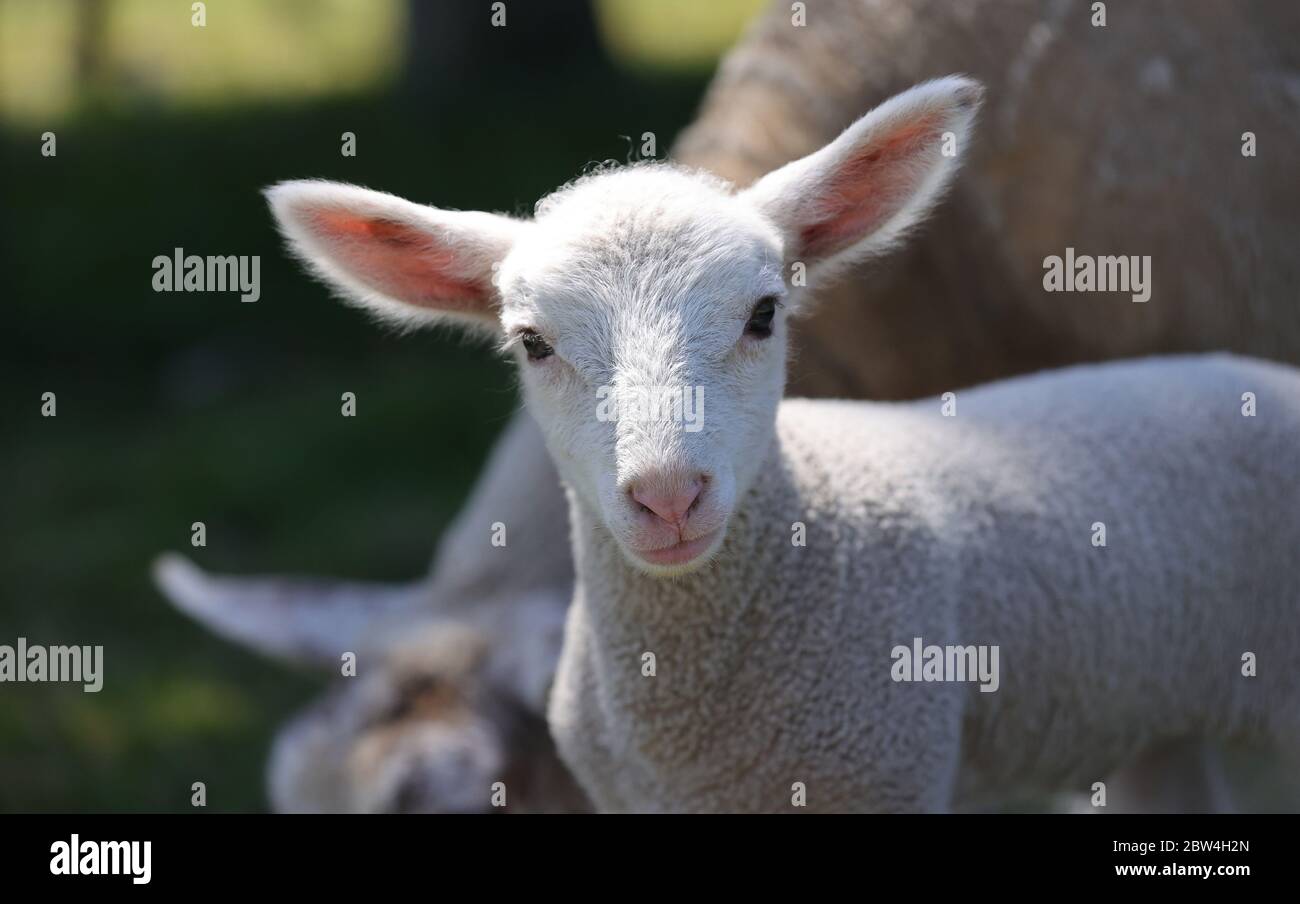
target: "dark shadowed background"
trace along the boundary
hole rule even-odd
[[[556,0],[508,3],[506,28],[492,28],[489,2],[408,4],[399,0],[212,0],[203,27],[193,27],[189,0],[0,0],[0,266],[5,276],[0,375],[4,403],[0,459],[0,644],[103,644],[105,685],[97,695],[73,685],[0,684],[0,811],[190,810],[191,783],[205,781],[210,810],[264,810],[263,767],[273,728],[318,687],[315,677],[276,666],[219,640],[169,608],[149,582],[148,564],[159,551],[178,548],[218,572],[306,572],[376,580],[415,578],[472,483],[494,436],[516,404],[510,374],[491,352],[443,334],[394,335],[333,300],[284,256],[258,190],[271,181],[308,176],[350,181],[438,205],[519,211],[593,161],[628,158],[628,137],[654,132],[660,156],[690,117],[718,57],[762,0]],[[261,299],[241,304],[237,293],[154,293],[152,259],[178,247],[188,254],[261,256]],[[208,546],[192,550],[190,525],[205,522]],[[341,416],[342,393],[356,393],[357,417]],[[40,415],[45,391],[57,396],[57,417]],[[356,134],[356,157],[341,156],[343,132]],[[45,132],[54,132],[57,155],[41,156]]]

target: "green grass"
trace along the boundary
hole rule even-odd
[[[655,80],[602,71],[598,94],[587,77],[517,84],[508,76],[467,85],[456,97],[425,109],[382,93],[323,102],[129,113],[109,104],[59,128],[57,158],[39,155],[39,125],[0,132],[0,264],[7,276],[0,336],[0,537],[0,643],[104,644],[105,685],[98,695],[67,685],[0,684],[0,811],[188,810],[191,782],[207,783],[209,810],[264,809],[262,770],[273,728],[315,692],[321,681],[233,648],[171,610],[150,585],[147,565],[160,550],[181,549],[217,571],[327,573],[359,579],[401,579],[419,574],[478,471],[490,442],[516,405],[511,374],[491,352],[440,334],[393,335],[333,300],[283,255],[258,191],[274,180],[310,175],[349,180],[443,205],[520,211],[592,160],[624,156],[622,135],[653,129],[666,140],[690,118],[703,78]],[[242,305],[235,294],[158,294],[151,291],[151,259],[178,246],[197,254],[261,255],[262,299]],[[341,158],[338,137],[345,130],[358,134],[358,157]],[[208,547],[189,549],[190,524],[206,522]],[[358,417],[339,415],[344,390],[358,394]],[[40,395],[57,393],[58,417],[40,417]]]

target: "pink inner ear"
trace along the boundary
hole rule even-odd
[[[936,114],[908,122],[876,141],[859,148],[837,167],[827,182],[818,188],[819,197],[815,208],[821,215],[800,230],[802,252],[811,257],[830,256],[853,245],[881,226],[904,206],[928,170],[919,164],[918,156],[938,142],[943,118]]]
[[[482,280],[469,277],[457,263],[456,252],[425,230],[395,221],[366,217],[342,210],[318,210],[308,215],[311,232],[329,245],[332,258],[355,278],[385,295],[421,307],[466,312],[482,311],[491,288]]]

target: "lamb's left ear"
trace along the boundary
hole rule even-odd
[[[889,249],[924,216],[941,194],[967,149],[966,141],[983,93],[981,85],[971,79],[953,76],[920,85],[890,99],[863,116],[830,144],[765,176],[743,194],[777,225],[785,240],[785,262],[803,261],[810,269],[848,264]]]
[[[277,184],[265,191],[275,218],[292,251],[324,281],[350,301],[368,308],[386,319],[406,322],[451,319],[468,326],[497,330],[497,292],[493,280],[493,265],[504,258],[527,222],[489,213],[447,211],[410,202],[395,196],[350,185],[320,181],[295,181]]]

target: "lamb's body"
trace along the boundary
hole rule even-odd
[[[898,245],[939,199],[965,152],[982,88],[958,75],[915,86],[864,115],[826,146],[737,192],[721,181],[663,164],[594,172],[540,201],[532,221],[481,212],[441,210],[355,187],[309,182],[278,184],[267,195],[292,249],[344,297],[398,323],[453,321],[498,335],[519,368],[525,396],[569,495],[579,582],[549,713],[563,753],[599,806],[608,809],[763,809],[787,807],[792,791],[817,809],[943,809],[961,792],[1087,782],[1157,742],[1224,736],[1294,740],[1297,720],[1295,579],[1283,575],[1296,540],[1297,481],[1286,462],[1300,441],[1300,377],[1290,370],[1230,359],[1168,361],[1051,375],[963,395],[958,418],[943,418],[935,403],[901,407],[795,404],[780,412],[790,320],[805,308],[804,291]],[[919,639],[928,644],[998,645],[998,693],[981,695],[971,684],[895,683],[892,651]],[[1245,652],[1274,667],[1255,678],[1240,674]],[[1242,394],[1257,394],[1260,419],[1242,417]],[[1093,546],[1097,522],[1109,523],[1108,547]],[[649,393],[661,401],[651,410],[635,402]]]
[[[899,405],[800,401],[783,403],[767,466],[734,515],[725,544],[708,568],[670,581],[631,568],[595,516],[571,495],[579,584],[549,715],[561,751],[599,807],[606,810],[782,810],[790,807],[794,782],[804,782],[810,810],[938,810],[981,790],[1082,789],[1156,742],[1202,737],[1300,742],[1300,582],[1292,560],[1300,544],[1300,375],[1291,369],[1227,356],[1159,359],[1049,373],[961,393],[955,417],[943,417],[937,400]],[[999,645],[1000,688],[983,694],[975,683],[894,682],[890,650],[916,637],[928,644]],[[1258,656],[1259,678],[1242,677],[1242,654]],[[1241,395],[1256,393],[1259,416],[1243,417]],[[807,524],[807,546],[792,545],[794,521]],[[1093,546],[1094,522],[1106,524],[1107,546]],[[641,674],[645,652],[655,653],[656,676]]]

